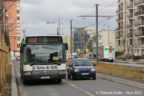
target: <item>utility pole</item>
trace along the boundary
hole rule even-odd
[[[98,36],[99,38],[98,33],[98,4],[96,4],[96,61],[98,62],[99,53],[98,46]]]
[[[71,60],[72,58],[72,40],[73,42],[72,37],[72,24],[73,20],[70,20],[70,26],[71,38]]]
[[[60,31],[62,30],[60,30],[61,22],[61,18],[59,18],[57,31],[57,35],[60,35]]]
[[[106,17],[108,20],[108,44],[110,47],[110,38],[109,33],[110,29],[109,22],[110,18],[111,18],[113,17],[110,16]]]
[[[109,34],[109,23],[110,17],[108,17],[108,44],[110,47],[110,43]]]
[[[99,38],[98,33],[98,21],[99,17],[107,18],[111,19],[109,18],[114,17],[118,15],[113,15],[109,16],[111,15],[106,16],[105,14],[105,16],[101,15],[98,14],[98,4],[94,5],[96,6],[96,15],[94,16],[85,15],[83,16],[77,16],[80,17],[84,18],[89,17],[95,17],[96,19],[96,53],[97,57],[96,55],[96,61],[98,61],[99,57],[98,59],[99,55],[98,42],[98,36]],[[109,22],[109,21],[108,20],[108,22]]]
[[[59,35],[59,28],[57,26],[57,35]]]

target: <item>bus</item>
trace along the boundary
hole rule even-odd
[[[60,82],[63,81],[61,80],[66,78],[66,51],[68,48],[67,42],[66,44],[61,36],[27,36],[29,37],[25,37],[25,38],[21,44],[20,51],[20,71],[21,77],[23,82],[26,83],[27,81],[40,79],[41,80],[46,79],[50,79],[58,81],[56,82]]]

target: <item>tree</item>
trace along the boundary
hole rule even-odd
[[[88,43],[88,49],[91,53],[93,51],[92,42],[92,40],[89,40]]]

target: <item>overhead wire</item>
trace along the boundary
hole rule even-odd
[[[112,7],[110,6],[114,4],[118,2],[114,2],[112,3],[111,3],[102,8],[99,9],[102,10],[106,8],[110,7]]]

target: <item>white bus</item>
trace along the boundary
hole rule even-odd
[[[21,45],[20,52],[20,69],[21,77],[24,83],[25,83],[30,80],[41,79],[52,79],[57,81],[58,82],[59,82],[63,81],[61,80],[66,78],[66,51],[68,48],[67,43],[64,43],[62,36],[29,36],[24,39]]]

